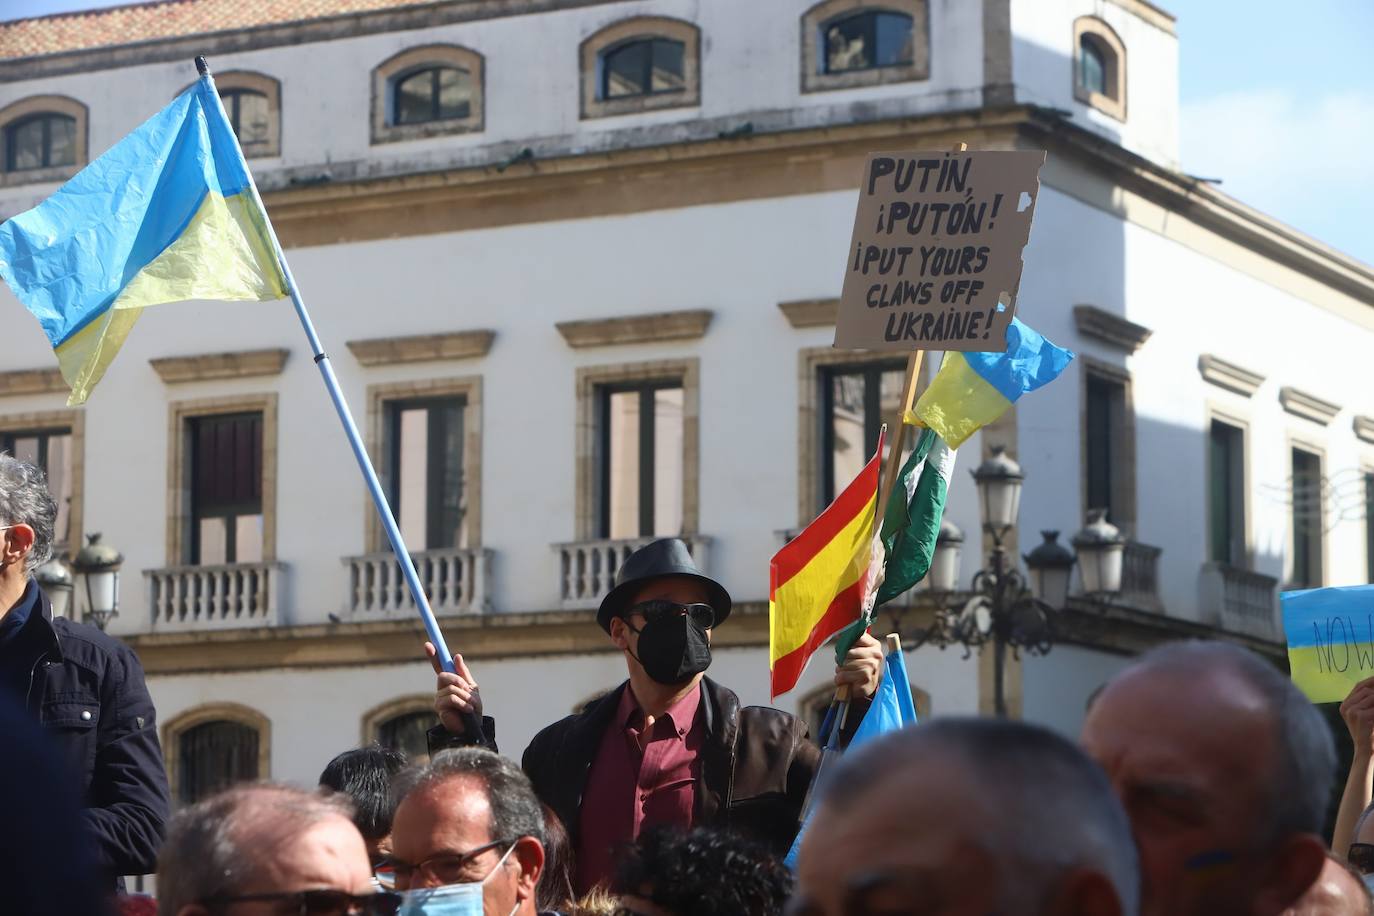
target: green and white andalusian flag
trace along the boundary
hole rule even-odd
[[[878,591],[875,606],[891,600],[911,588],[924,578],[929,570],[939,533],[956,454],[933,429],[923,429],[911,454],[903,466],[886,508],[880,535],[886,552],[883,581]]]
[[[933,429],[921,429],[915,448],[903,465],[886,507],[878,539],[883,547],[883,577],[873,604],[874,608],[902,594],[924,578],[931,564],[940,528],[956,454]],[[839,634],[836,643],[836,664],[842,664],[846,653],[873,621],[872,607]]]

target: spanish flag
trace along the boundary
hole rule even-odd
[[[0,224],[0,275],[44,328],[71,391],[69,405],[83,404],[106,370],[144,307],[188,300],[268,301],[286,296],[286,279],[261,204],[211,78],[205,74],[162,110],[89,165],[38,206]]]
[[[877,453],[843,492],[813,522],[773,557],[770,568],[770,694],[774,698],[794,688],[811,655],[835,634],[859,618],[872,555],[877,496],[884,436],[880,436]]]

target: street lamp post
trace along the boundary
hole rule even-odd
[[[103,631],[111,618],[118,615],[119,591],[119,571],[124,558],[121,553],[110,545],[101,543],[101,533],[88,535],[88,544],[79,551],[73,560],[72,565],[76,575],[83,579],[86,598],[86,618]]]
[[[66,616],[70,607],[73,591],[73,574],[65,562],[59,556],[55,556],[34,571],[34,576],[40,588],[49,600],[53,616],[58,617]]]
[[[938,605],[932,625],[903,638],[914,647],[929,643],[943,648],[959,643],[965,650],[965,659],[990,642],[994,655],[994,709],[997,716],[1006,717],[1005,681],[1006,651],[1042,655],[1051,651],[1055,636],[1055,618],[1067,604],[1074,554],[1057,541],[1058,531],[1042,531],[1044,541],[1025,557],[1030,577],[1023,575],[1003,542],[1016,525],[1024,476],[1019,464],[1006,454],[1004,446],[994,446],[991,456],[972,472],[978,490],[982,526],[992,542],[986,566],[974,574],[969,593],[957,592],[959,547],[963,537],[950,522],[943,523],[928,577],[929,591]],[[1120,590],[1124,536],[1105,520],[1105,513],[1092,512],[1084,529],[1073,537],[1086,597],[1103,603]]]

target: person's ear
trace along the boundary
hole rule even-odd
[[[1080,867],[1071,870],[1058,881],[1041,912],[1045,916],[1122,916],[1126,909],[1110,879],[1100,872],[1086,867]]]
[[[613,617],[610,621],[610,636],[612,641],[615,646],[623,651],[629,649],[629,629],[624,619],[619,617]]]
[[[1263,872],[1263,885],[1257,896],[1255,911],[1279,913],[1293,905],[1320,876],[1326,861],[1326,850],[1323,842],[1317,835],[1304,833],[1289,836],[1275,853],[1271,855]]]
[[[517,886],[517,896],[522,899],[533,898],[545,865],[545,853],[542,843],[536,838],[527,836],[518,840],[511,857],[516,860],[520,870]]]
[[[6,565],[23,561],[32,548],[35,541],[35,533],[33,528],[26,524],[14,524],[6,531],[0,534],[0,559]]]

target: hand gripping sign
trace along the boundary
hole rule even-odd
[[[1015,299],[1045,155],[1043,151],[972,151],[956,152],[872,153],[866,163],[838,313],[835,347],[843,349],[1001,351],[1015,308]]]

